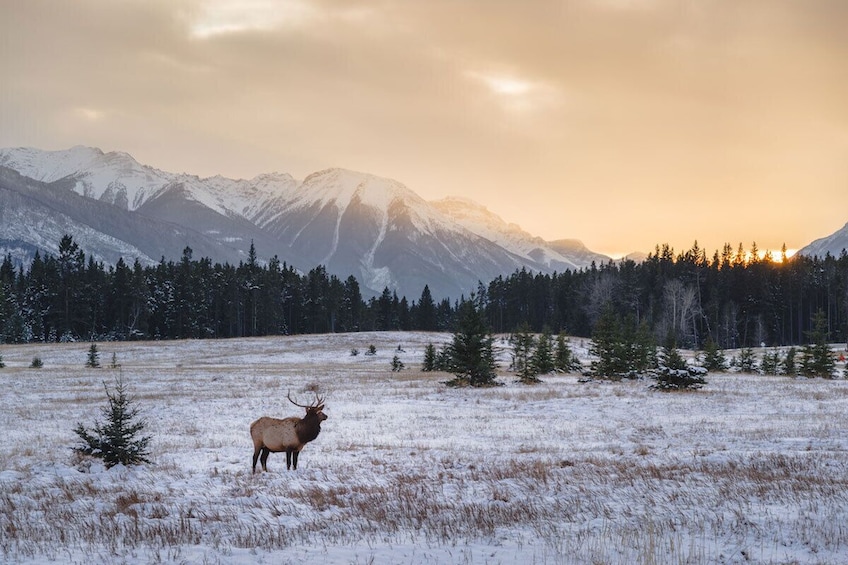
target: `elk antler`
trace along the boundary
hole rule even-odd
[[[290,390],[287,393],[287,398],[290,402],[296,406],[307,409],[317,407],[323,405],[323,397],[319,397],[317,393],[315,393],[316,398],[316,402],[311,405],[306,405],[300,404],[296,402],[292,399],[290,395]]]
[[[309,408],[309,406],[306,406],[298,403],[293,400],[290,395],[290,391],[288,391],[287,394],[287,398],[290,402],[296,406],[303,408]]]

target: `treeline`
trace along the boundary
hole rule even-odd
[[[0,339],[4,342],[151,339],[218,338],[373,330],[408,329],[450,330],[454,309],[447,300],[435,304],[426,287],[417,303],[412,304],[387,289],[379,298],[363,299],[357,280],[352,275],[343,281],[320,266],[303,275],[274,256],[266,265],[259,264],[253,245],[247,261],[236,265],[213,263],[208,258],[193,259],[191,248],[186,248],[179,262],[161,260],[156,266],[128,265],[122,259],[112,268],[87,257],[69,235],[60,241],[58,256],[37,254],[28,269],[14,268],[11,257],[5,257],[0,267]]]
[[[658,344],[672,337],[679,346],[700,349],[710,340],[724,348],[803,344],[807,342],[816,313],[821,311],[825,317],[827,337],[833,342],[844,342],[848,333],[848,255],[844,250],[838,258],[828,255],[823,258],[799,256],[760,257],[755,244],[747,253],[741,245],[735,252],[728,244],[710,258],[696,245],[679,255],[668,246],[659,247],[642,262],[625,261],[551,275],[533,273],[523,270],[507,277],[500,277],[481,289],[490,325],[497,332],[508,332],[526,322],[537,333],[547,326],[556,332],[564,328],[572,335],[591,336],[599,320],[609,310],[621,325],[631,331],[647,330]]]
[[[394,330],[454,331],[459,307],[472,299],[494,333],[511,332],[525,325],[535,332],[547,331],[590,337],[601,315],[608,311],[623,325],[652,333],[660,344],[671,335],[681,347],[701,347],[710,339],[723,348],[804,343],[815,312],[823,311],[830,340],[843,342],[848,334],[848,254],[819,258],[797,257],[781,262],[758,258],[756,247],[749,252],[727,246],[710,259],[697,246],[676,256],[669,246],[658,247],[644,262],[622,261],[564,273],[540,274],[522,270],[479,286],[472,296],[435,301],[426,285],[419,297],[409,301],[386,288],[379,297],[363,298],[356,277],[338,278],[319,266],[304,275],[276,257],[261,265],[252,246],[247,260],[236,265],[213,263],[208,258],[194,259],[188,247],[178,262],[161,260],[156,266],[128,265],[121,259],[113,268],[88,258],[71,236],[66,235],[60,242],[58,256],[37,254],[28,269],[16,268],[8,255],[0,265],[0,341],[7,342],[149,339],[222,338],[289,334]]]

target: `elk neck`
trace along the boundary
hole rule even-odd
[[[310,412],[296,424],[295,428],[298,438],[301,443],[307,443],[315,439],[319,434],[321,430],[320,427],[321,420],[316,412]]]

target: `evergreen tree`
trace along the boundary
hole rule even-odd
[[[433,331],[437,330],[437,315],[436,306],[431,294],[429,286],[425,284],[417,306],[417,329],[424,331]]]
[[[757,367],[753,349],[746,347],[741,350],[738,362],[738,366],[741,372],[746,373],[757,373]]]
[[[102,459],[108,469],[118,464],[128,465],[148,462],[148,446],[151,436],[139,436],[146,426],[145,420],[138,420],[139,410],[128,396],[122,378],[117,378],[114,392],[103,382],[109,404],[101,410],[105,423],[97,421],[90,432],[79,422],[74,430],[79,437],[82,443],[74,448],[77,452]]]
[[[398,355],[394,355],[391,364],[391,370],[394,372],[399,372],[405,368],[405,364],[401,361]]]
[[[536,342],[535,338],[530,332],[528,325],[526,323],[521,325],[517,331],[512,335],[510,339],[512,346],[512,370],[518,375],[521,382],[538,382],[537,375],[531,362],[531,358]]]
[[[428,343],[425,347],[424,353],[424,357],[422,367],[422,371],[427,372],[431,372],[436,370],[437,357],[436,348],[432,343]]]
[[[100,368],[100,363],[99,358],[100,354],[95,343],[91,343],[87,356],[86,367],[93,368]]]
[[[779,351],[776,349],[771,352],[764,350],[760,366],[760,370],[763,375],[777,375],[781,374],[781,359]]]
[[[592,376],[620,380],[627,370],[624,348],[620,336],[620,326],[612,308],[607,306],[602,313],[593,331],[592,342],[589,353],[596,357],[591,364]]]
[[[823,311],[819,310],[813,317],[813,330],[808,333],[808,343],[802,348],[801,357],[801,374],[807,377],[814,377],[833,378],[835,369],[835,362],[827,339],[826,318]]]
[[[553,346],[553,340],[549,329],[545,327],[542,333],[536,341],[536,348],[532,355],[531,360],[532,371],[537,375],[546,374],[553,372],[555,368],[555,364]]]
[[[796,354],[797,353],[795,347],[790,347],[787,351],[782,363],[782,373],[791,376],[796,376],[797,372],[797,368],[795,360]]]
[[[707,372],[706,368],[689,366],[677,349],[673,334],[669,334],[669,337],[659,356],[656,378],[658,382],[652,387],[665,391],[692,389],[697,389],[707,384],[704,376]]]
[[[728,363],[726,358],[714,340],[710,337],[708,337],[704,347],[704,361],[703,366],[709,371],[713,371],[718,372],[728,370]]]
[[[496,385],[496,366],[494,358],[493,345],[494,340],[483,317],[482,313],[472,300],[463,302],[459,307],[458,318],[458,326],[449,349],[451,371],[455,374],[455,378],[445,384],[452,386],[463,386],[482,387]]]
[[[597,358],[592,361],[591,371],[594,376],[616,380],[626,377],[635,378],[655,363],[655,346],[646,325],[634,326],[631,319],[622,325],[611,307],[606,307],[596,325],[589,352]]]
[[[659,356],[658,365],[661,368],[665,368],[677,370],[681,369],[685,369],[689,366],[686,361],[679,352],[676,346],[676,341],[673,334],[669,334],[665,344]]]
[[[572,351],[568,340],[562,332],[557,336],[554,354],[554,359],[555,371],[566,373],[580,371],[583,367]]]

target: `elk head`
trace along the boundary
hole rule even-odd
[[[324,402],[324,398],[315,393],[315,401],[311,404],[307,405],[301,404],[292,399],[289,391],[287,394],[287,398],[293,405],[306,409],[306,415],[303,420],[309,419],[311,415],[313,417],[317,417],[319,422],[327,419],[327,415],[323,414]]]

